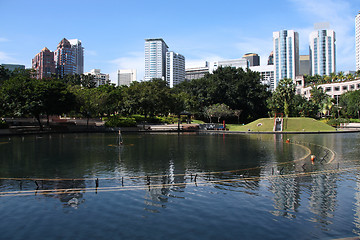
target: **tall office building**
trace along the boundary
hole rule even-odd
[[[252,53],[248,53],[246,54],[241,58],[247,59],[249,63],[249,67],[256,66],[260,66],[260,56],[258,54]]]
[[[136,69],[127,69],[125,70],[118,70],[118,86],[119,86],[123,85],[130,86],[131,82],[136,81],[137,77],[136,76]]]
[[[166,80],[168,84],[171,88],[185,80],[185,57],[182,55],[171,51],[166,53]]]
[[[274,61],[273,57],[274,59],[273,51],[272,51],[269,56],[268,58],[268,62],[267,65],[274,65]]]
[[[47,48],[45,47],[37,54],[35,56],[32,60],[32,68],[36,71],[35,75],[37,79],[42,79],[47,77],[51,77],[51,75],[55,73],[55,69],[54,52],[52,52]]]
[[[56,69],[56,74],[57,74],[62,77],[63,76],[68,74],[72,74],[76,73],[77,69],[76,68],[75,51],[72,47],[69,41],[65,38],[61,40],[62,41],[58,44],[57,48],[54,53],[54,57]]]
[[[311,73],[310,56],[311,55],[300,55],[300,62],[299,75],[310,75]]]
[[[166,52],[168,51],[168,47],[164,40],[160,38],[156,39],[145,39],[145,75],[144,80],[146,81],[150,80],[154,78],[160,78],[165,80],[166,72]]]
[[[82,47],[82,43],[80,40],[76,39],[70,39],[69,41],[71,45],[72,48],[74,49],[75,57],[76,72],[75,73],[79,74],[83,74],[84,72],[84,48]]]
[[[273,32],[273,41],[274,63],[275,67],[274,78],[274,88],[276,89],[280,80],[285,78],[289,78],[295,80],[295,78],[299,72],[299,37],[298,33],[292,30],[282,30],[278,32]]]
[[[332,30],[320,30],[310,33],[310,53],[311,71],[311,75],[319,75],[323,76],[325,75],[329,75],[336,72],[336,67],[335,40],[335,32]]]
[[[356,40],[355,38],[356,46],[356,70],[359,71],[360,69],[360,11],[359,13],[355,19],[355,34]]]

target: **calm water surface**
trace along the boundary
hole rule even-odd
[[[0,138],[0,239],[331,239],[360,236],[360,230],[360,133],[343,133],[339,134],[300,135],[264,135],[132,134],[123,134],[124,146],[117,147],[117,134],[56,134],[52,135]],[[310,154],[317,156],[314,164],[310,159]]]

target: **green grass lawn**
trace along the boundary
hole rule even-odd
[[[201,120],[196,120],[192,119],[191,122],[191,123],[198,124],[204,124],[205,122]]]
[[[336,129],[324,123],[311,118],[284,118],[284,127],[283,131],[292,132],[308,132],[329,131],[336,131]],[[258,132],[272,132],[274,125],[274,118],[263,118],[255,121],[246,125],[232,124],[227,124],[227,128],[231,131],[241,131],[245,132],[249,131]]]

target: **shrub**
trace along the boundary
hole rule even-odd
[[[348,119],[340,118],[341,119],[337,118],[338,119],[333,118],[335,119],[329,119],[327,122],[327,124],[334,127],[338,126],[342,123],[348,123],[349,121]]]
[[[3,120],[0,120],[0,129],[5,129],[9,127],[7,123]]]
[[[137,125],[135,118],[132,118],[118,117],[115,116],[113,117],[108,118],[105,124],[106,127],[136,127]]]

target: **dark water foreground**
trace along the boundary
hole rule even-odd
[[[330,239],[360,236],[360,230],[360,133],[342,133],[338,134],[296,135],[250,135],[148,134],[131,134],[123,135],[124,146],[117,147],[118,137],[114,134],[73,134],[0,138],[0,239]],[[315,163],[311,162],[310,155],[316,155]],[[290,143],[285,142],[289,137]]]

